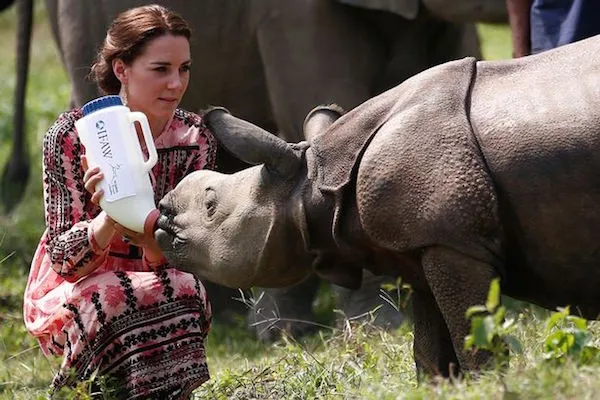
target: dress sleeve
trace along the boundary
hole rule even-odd
[[[217,148],[218,144],[212,132],[208,128],[200,117],[196,115],[197,119],[195,125],[198,129],[198,135],[197,139],[198,151],[192,161],[188,173],[202,169],[215,169]]]
[[[73,124],[77,118],[76,111],[61,115],[44,136],[43,149],[43,187],[47,236],[47,251],[50,257],[52,268],[67,281],[74,282],[83,276],[83,271],[90,272],[107,260],[108,246],[101,250],[93,238],[91,227],[91,220],[102,211],[90,201],[91,196],[86,191],[83,184],[83,171],[80,160],[83,148]]]

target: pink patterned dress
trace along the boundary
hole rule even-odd
[[[155,266],[145,260],[140,248],[129,244],[116,234],[104,250],[95,243],[90,227],[91,220],[102,211],[90,201],[91,196],[84,188],[80,155],[85,152],[73,124],[82,115],[79,109],[61,115],[45,135],[43,147],[43,181],[46,228],[35,253],[24,298],[24,319],[28,331],[37,337],[45,355],[63,355],[62,365],[52,384],[54,390],[89,377],[95,372],[115,379],[123,397],[128,399],[165,398],[181,399],[209,378],[204,346],[211,320],[211,312],[203,285],[195,276],[180,271],[165,262]],[[160,136],[155,139],[159,160],[152,171],[156,203],[187,174],[197,169],[214,168],[217,143],[198,115],[178,109]],[[90,274],[81,277],[81,269],[91,263],[98,266]]]

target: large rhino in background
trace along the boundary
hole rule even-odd
[[[370,266],[374,273],[402,277],[413,285],[414,353],[418,370],[448,376],[452,364],[463,370],[479,368],[489,359],[489,354],[464,352],[463,343],[470,326],[464,314],[471,305],[484,304],[491,280],[500,277],[502,293],[549,308],[568,304],[588,318],[596,318],[600,310],[600,87],[600,36],[537,55],[509,61],[478,62],[471,57],[437,66],[368,101],[340,117],[335,108],[318,108],[306,118],[305,134],[313,140],[291,145],[219,108],[208,112],[204,118],[221,141],[236,155],[257,166],[229,175],[204,170],[192,173],[161,201],[156,238],[168,258],[184,269],[221,284],[236,287],[290,285],[314,272],[338,284],[355,288],[360,283],[363,264]]]

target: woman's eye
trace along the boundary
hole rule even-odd
[[[159,72],[163,73],[161,72],[166,72],[167,70],[167,68],[163,66],[155,68],[155,71]]]
[[[181,67],[181,71],[184,72],[189,72],[191,68],[191,66],[189,65],[185,65]]]

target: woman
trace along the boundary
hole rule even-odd
[[[181,272],[167,262],[153,237],[129,231],[115,223],[97,206],[103,191],[95,191],[95,186],[104,177],[97,167],[88,168],[85,153],[73,123],[81,117],[81,110],[75,109],[61,115],[45,135],[43,149],[43,176],[46,228],[35,254],[25,294],[24,315],[27,329],[37,337],[45,354],[63,355],[62,365],[53,382],[54,390],[90,377],[94,372],[115,379],[123,398],[187,398],[191,391],[209,378],[205,357],[204,342],[212,318],[203,285],[193,275]],[[177,108],[189,82],[190,54],[190,29],[184,20],[164,7],[153,5],[129,10],[119,15],[110,27],[91,74],[105,94],[119,94],[131,111],[141,111],[148,117],[159,159],[152,171],[156,203],[187,174],[196,169],[215,167],[216,141],[197,115]]]

